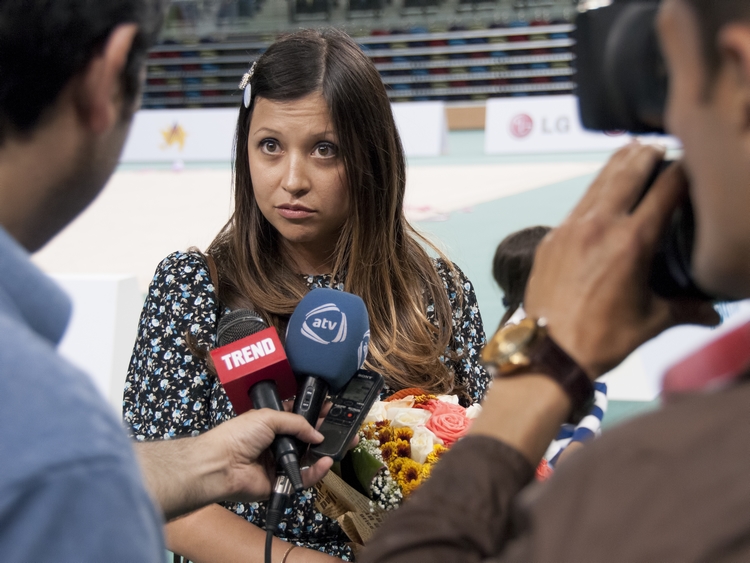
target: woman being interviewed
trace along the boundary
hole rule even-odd
[[[249,89],[237,121],[233,216],[205,252],[173,253],[158,266],[143,312],[125,390],[125,418],[138,440],[198,434],[235,415],[226,395],[198,351],[214,347],[218,318],[229,309],[250,308],[259,312],[283,334],[287,320],[302,297],[313,287],[332,287],[360,295],[369,310],[371,336],[367,366],[384,374],[389,392],[408,387],[420,387],[431,393],[457,393],[465,405],[482,400],[490,378],[476,360],[485,336],[471,283],[448,259],[430,259],[420,238],[404,219],[405,161],[386,91],[374,66],[348,36],[336,30],[297,32],[271,45],[243,80]],[[262,561],[265,504],[242,503],[209,507],[167,525],[169,547],[195,561]],[[292,512],[284,517],[279,535],[283,540],[349,560],[353,558],[338,524],[314,510],[315,490],[300,495]],[[326,560],[325,554],[294,548],[286,562]],[[273,550],[275,562],[281,560],[289,545],[277,540]],[[215,262],[219,288],[211,284],[210,262]]]

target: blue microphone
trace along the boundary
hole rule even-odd
[[[336,394],[344,387],[365,362],[370,338],[369,319],[365,304],[360,297],[346,292],[324,288],[318,288],[312,290],[301,300],[291,317],[287,327],[286,350],[288,360],[299,384],[293,412],[302,415],[314,428],[328,391]]]

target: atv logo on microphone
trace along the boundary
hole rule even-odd
[[[364,334],[363,339],[358,348],[358,365],[361,369],[367,357],[369,346],[370,336],[370,332],[369,330]]]
[[[345,341],[347,336],[347,322],[346,315],[333,303],[329,303],[318,307],[307,313],[301,331],[304,336],[318,343],[323,344],[336,343]]]

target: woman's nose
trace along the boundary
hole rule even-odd
[[[290,193],[296,194],[310,190],[310,181],[307,173],[305,160],[303,156],[291,154],[287,160],[287,168],[282,183],[283,189]]]

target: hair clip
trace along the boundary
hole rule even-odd
[[[244,90],[243,101],[245,108],[249,108],[251,102],[252,96],[252,89],[251,80],[253,76],[257,63],[255,60],[249,70],[249,71],[244,74],[239,85],[239,89]]]

